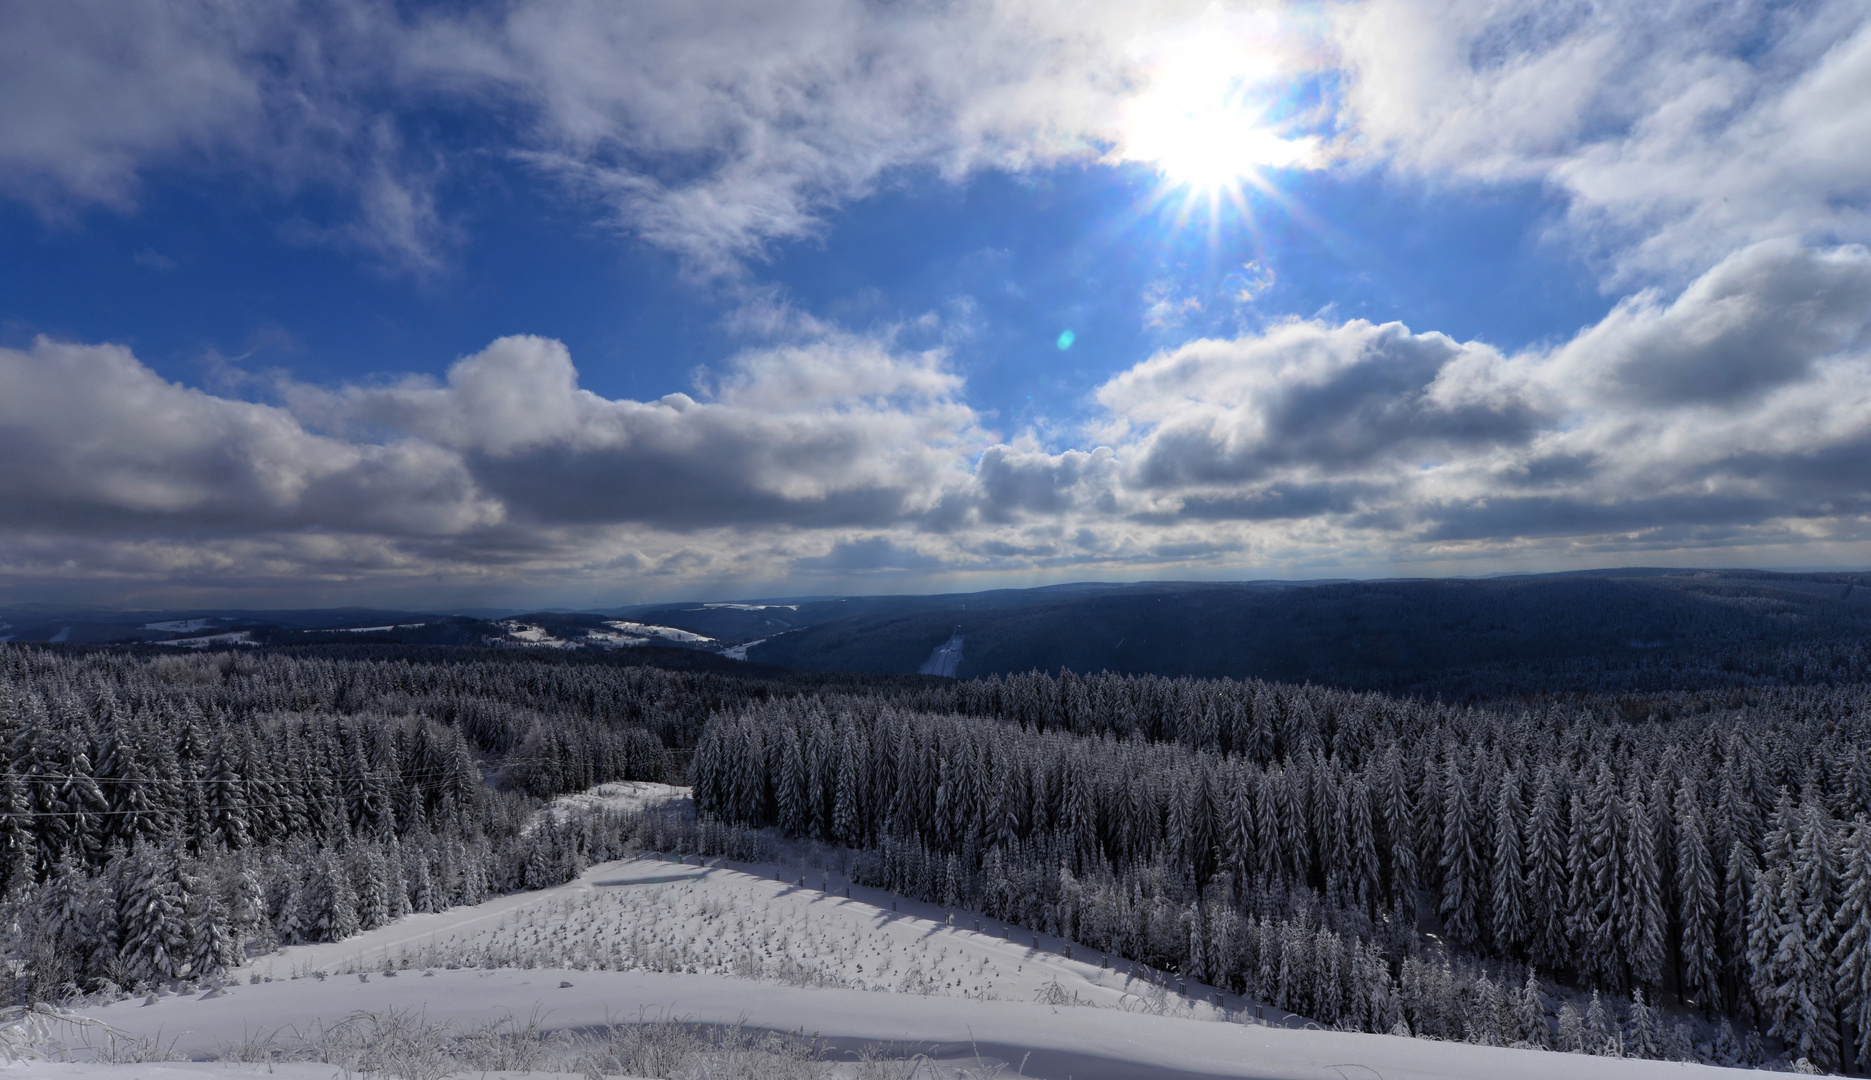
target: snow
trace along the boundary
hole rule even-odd
[[[360,1073],[347,1073],[337,1065],[321,1065],[315,1061],[271,1061],[262,1065],[232,1061],[148,1061],[134,1065],[82,1065],[60,1061],[32,1061],[0,1072],[0,1076],[52,1080],[359,1080]],[[480,1073],[472,1074],[476,1080],[537,1080],[542,1073]],[[627,1075],[605,1080],[632,1080]],[[371,1079],[381,1074],[369,1073]]]
[[[671,627],[623,621],[610,621],[604,624],[616,632],[588,629],[579,639],[571,640],[558,637],[543,627],[518,620],[506,620],[500,624],[515,641],[528,646],[567,649],[588,645],[599,645],[612,648],[644,646],[660,640],[691,644],[711,643],[714,639]]]
[[[697,644],[713,642],[713,638],[672,627],[618,620],[610,620],[606,625],[616,630],[638,637],[654,637],[689,644]]]
[[[705,608],[750,611],[758,611],[772,609],[798,610],[798,604],[759,604],[716,602],[708,602],[701,605]]]
[[[174,1062],[127,1064],[92,1064],[31,1062],[0,1071],[0,1076],[77,1080],[350,1080],[339,1066],[314,1063],[239,1064],[235,1063],[182,1061]],[[508,1074],[486,1073],[486,1077],[500,1077]]]
[[[368,633],[373,632],[386,632],[398,629],[409,629],[418,628],[428,625],[424,622],[408,624],[399,624],[364,627],[338,628],[332,632]]]
[[[953,678],[962,659],[963,636],[958,627],[952,637],[935,649],[928,660],[918,670],[918,674],[933,675]]]
[[[211,627],[222,620],[212,618],[201,618],[197,619],[174,620],[144,624],[143,629],[162,631],[167,632],[188,633]]]
[[[204,648],[211,645],[222,644],[256,646],[249,631],[237,631],[221,634],[157,642],[152,644],[190,648]]]
[[[517,620],[509,620],[499,624],[505,629],[510,637],[527,646],[566,649],[577,647],[575,643],[557,638],[542,627]]]
[[[68,626],[60,630],[47,640],[52,643],[63,643],[69,641],[74,627]]]
[[[1119,960],[1104,968],[1097,954],[1066,959],[1062,941],[977,917],[850,884],[834,870],[648,857],[594,866],[568,885],[432,915],[415,915],[340,943],[295,946],[250,962],[224,991],[128,1000],[80,1011],[133,1038],[158,1035],[182,1055],[205,1055],[259,1032],[334,1020],[362,1010],[410,1009],[434,1022],[478,1023],[537,1014],[543,1027],[562,1031],[644,1016],[818,1034],[843,1050],[883,1041],[949,1061],[979,1054],[1030,1077],[1190,1080],[1195,1077],[1327,1078],[1381,1076],[1385,1080],[1516,1077],[1696,1078],[1739,1074],[1706,1066],[1596,1058],[1300,1028],[1298,1019],[1195,985],[1187,996]],[[589,797],[627,802],[681,797],[662,785],[607,785]],[[86,1070],[26,1074],[185,1080],[199,1074]]]
[[[746,642],[724,649],[721,654],[727,658],[744,661],[748,660],[747,652],[751,648],[764,643],[768,638],[762,638]]]
[[[585,641],[589,644],[594,643],[613,648],[631,648],[649,645],[655,642],[653,638],[593,630],[586,633]]]
[[[603,784],[585,791],[556,797],[548,808],[556,815],[586,811],[605,810],[623,812],[634,811],[689,798],[691,788],[652,782],[625,781]]]

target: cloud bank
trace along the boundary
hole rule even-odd
[[[724,580],[775,582],[818,573],[1091,570],[1239,566],[1242,556],[1325,551],[1342,564],[1552,556],[1558,553],[1864,540],[1871,502],[1871,251],[1770,241],[1739,250],[1673,297],[1640,293],[1567,342],[1514,354],[1395,324],[1294,320],[1237,339],[1193,341],[1146,359],[1097,389],[1098,414],[1078,448],[1051,452],[1030,438],[996,439],[939,352],[905,352],[889,339],[845,335],[739,355],[702,389],[653,401],[610,400],[580,388],[572,357],[557,341],[506,337],[455,363],[445,378],[323,388],[284,382],[272,404],[235,400],[164,382],[121,347],[39,343],[0,353],[0,452],[15,466],[0,477],[0,555],[12,575],[53,579],[72,565],[125,579],[420,581],[435,576],[520,577],[573,589],[625,573],[685,586]]]

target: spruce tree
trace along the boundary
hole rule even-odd
[[[1652,810],[1643,792],[1642,778],[1634,772],[1626,791],[1623,870],[1620,944],[1634,983],[1653,986],[1661,981],[1666,943],[1666,925],[1663,907],[1664,894],[1659,854],[1656,848],[1656,829],[1651,817]]]
[[[1528,950],[1536,962],[1551,968],[1568,965],[1570,961],[1566,914],[1567,856],[1563,798],[1553,768],[1542,763],[1526,836],[1528,881],[1527,900]]]
[[[1525,981],[1515,1002],[1518,1013],[1517,1038],[1534,1049],[1550,1049],[1552,1045],[1551,1035],[1548,1026],[1543,992],[1533,969],[1529,967]]]
[[[1838,905],[1833,917],[1834,944],[1831,958],[1834,974],[1834,990],[1848,1034],[1851,1062],[1860,1067],[1871,1060],[1871,822],[1862,813],[1854,821],[1846,835]]]
[[[1712,1014],[1721,1006],[1716,933],[1720,907],[1700,806],[1691,781],[1684,780],[1676,799],[1676,891],[1680,932],[1679,962],[1684,1001],[1700,1005],[1706,1014]]]
[[[1443,783],[1444,821],[1439,865],[1442,882],[1439,910],[1450,939],[1461,944],[1469,944],[1477,940],[1476,903],[1480,885],[1471,816],[1464,779],[1451,752],[1445,767]]]
[[[1493,861],[1490,885],[1489,922],[1490,933],[1497,948],[1509,953],[1517,952],[1527,937],[1528,930],[1524,880],[1521,862],[1523,855],[1518,780],[1511,776],[1501,785],[1494,809],[1492,841]]]

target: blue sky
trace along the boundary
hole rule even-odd
[[[1862,567],[1871,501],[1871,256],[1865,252],[1871,138],[1871,19],[1854,3],[1711,4],[1666,18],[1646,5],[1372,0],[1348,5],[1089,5],[1071,14],[1040,3],[607,5],[561,0],[434,6],[327,0],[250,11],[155,1],[8,8],[0,26],[0,453],[14,464],[0,484],[0,601],[602,604],[663,597],[945,589],[1075,580],[1474,573],[1638,564]]]
[[[1154,350],[1193,336],[1321,313],[1433,328],[1514,348],[1569,335],[1601,317],[1612,302],[1578,252],[1541,236],[1564,204],[1534,183],[1456,192],[1381,172],[1280,174],[1280,199],[1252,198],[1250,221],[1234,207],[1184,209],[1186,193],[1144,166],[1068,166],[1035,175],[988,173],[951,181],[922,169],[886,178],[881,190],[826,215],[823,235],[779,244],[747,274],[807,312],[858,329],[967,310],[967,338],[955,346],[956,364],[968,372],[968,400],[1008,425],[1024,410],[1060,423],[1078,420],[1092,388]],[[465,226],[446,267],[418,275],[296,239],[279,223],[303,212],[293,199],[257,197],[236,177],[155,176],[144,182],[133,212],[90,206],[50,220],[19,201],[0,209],[0,294],[7,346],[26,347],[34,336],[128,343],[163,376],[202,386],[232,357],[248,368],[283,366],[299,378],[327,384],[410,371],[442,375],[451,362],[508,333],[540,334],[566,342],[578,359],[582,385],[605,396],[654,396],[692,389],[694,368],[719,362],[745,343],[725,324],[744,298],[742,288],[684,280],[675,257],[585,219],[575,203],[514,169],[498,169],[442,209]],[[1206,307],[1164,327],[1147,323],[1153,286],[1173,301],[1201,300]],[[1250,303],[1232,295],[1272,274]]]

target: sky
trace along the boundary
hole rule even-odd
[[[1072,581],[1469,575],[1635,565],[1865,568],[1871,543],[1871,7],[1840,1],[1409,0],[1290,4],[989,0],[294,2],[72,0],[0,4],[0,603],[595,607],[662,599],[970,590]]]

